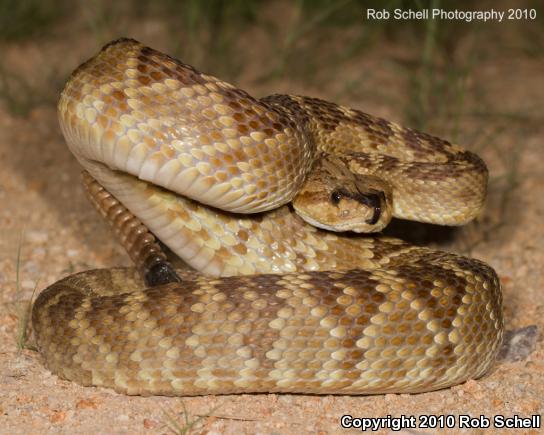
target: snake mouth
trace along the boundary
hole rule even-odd
[[[359,191],[355,192],[352,192],[344,188],[337,188],[331,194],[331,202],[337,207],[342,198],[348,198],[356,201],[363,205],[373,209],[373,213],[371,217],[364,222],[370,225],[375,225],[380,219],[382,212],[382,205],[386,200],[385,193],[382,191],[376,191],[369,193],[364,193]]]

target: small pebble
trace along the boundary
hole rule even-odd
[[[390,402],[394,401],[397,396],[396,394],[386,394],[384,397],[385,402]]]
[[[32,280],[24,280],[21,282],[21,286],[22,288],[27,290],[34,289],[36,282]]]
[[[48,233],[46,231],[38,230],[31,230],[26,232],[26,240],[32,243],[44,243],[48,241],[49,237]]]
[[[44,248],[40,247],[32,250],[32,252],[33,256],[38,257],[42,257],[46,254],[46,250]]]
[[[516,330],[506,331],[504,336],[503,345],[499,353],[498,357],[498,361],[509,362],[521,361],[524,360],[534,351],[539,334],[537,325],[531,325],[526,327],[517,329]]]
[[[24,273],[29,274],[34,274],[38,272],[39,272],[39,267],[36,262],[32,261],[27,261],[23,263],[23,269]]]

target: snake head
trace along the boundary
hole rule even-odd
[[[387,182],[375,176],[352,173],[338,158],[327,156],[314,166],[304,185],[293,201],[293,206],[298,215],[307,222],[316,227],[332,231],[352,231],[362,233],[369,233],[381,231],[389,222],[392,216],[392,197],[391,188]]]

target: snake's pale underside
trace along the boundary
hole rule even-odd
[[[393,217],[449,225],[461,225],[479,214],[486,198],[487,168],[478,156],[440,139],[355,110],[314,98],[276,94],[259,100],[233,86],[133,40],[121,39],[106,45],[100,53],[76,69],[63,90],[58,106],[60,125],[70,149],[84,168],[84,185],[92,201],[112,227],[138,267],[91,270],[66,277],[44,290],[34,303],[32,319],[37,346],[48,368],[59,376],[86,385],[110,387],[126,394],[188,395],[263,392],[349,394],[420,392],[443,388],[483,375],[493,362],[503,335],[501,284],[492,268],[477,260],[421,247],[379,235],[359,234],[379,231]]]

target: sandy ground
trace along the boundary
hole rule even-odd
[[[504,294],[504,310],[507,330],[516,331],[523,344],[497,363],[485,377],[450,389],[418,395],[385,395],[362,397],[261,394],[187,398],[126,397],[105,389],[85,388],[57,378],[43,367],[36,351],[17,349],[18,320],[35,287],[40,290],[66,274],[89,268],[129,264],[128,258],[113,240],[107,227],[87,202],[79,185],[79,167],[65,145],[57,124],[54,106],[47,105],[34,109],[27,118],[17,118],[0,107],[0,387],[0,433],[86,433],[173,433],[172,419],[183,428],[186,415],[197,433],[356,433],[340,429],[340,416],[373,417],[466,414],[491,418],[497,415],[527,417],[543,413],[544,379],[544,348],[541,337],[544,326],[544,224],[544,180],[541,160],[544,156],[542,113],[544,98],[542,58],[491,56],[471,75],[472,89],[480,89],[495,113],[522,113],[519,117],[498,116],[492,117],[466,116],[461,121],[459,141],[478,151],[489,165],[491,178],[488,208],[482,218],[462,229],[445,232],[419,225],[409,226],[410,235],[417,234],[440,248],[465,253],[483,260],[493,266],[501,278]],[[341,102],[396,120],[403,120],[400,108],[391,107],[374,96],[363,103],[344,97]],[[333,98],[334,88],[305,89],[285,82],[280,89],[262,89],[243,78],[238,84],[259,95],[280,90]],[[76,54],[70,54],[70,44],[52,49],[57,55],[66,53],[66,63],[74,67],[94,50],[90,44],[81,44]],[[346,77],[357,68],[378,66],[385,51],[380,49],[345,72]],[[369,86],[389,86],[395,79],[390,71],[373,75]],[[32,45],[13,48],[34,58],[34,65],[48,56]],[[19,294],[16,289],[17,246],[21,246]],[[418,427],[407,433],[432,432],[436,430]],[[536,428],[507,433],[542,433]],[[478,141],[483,137],[492,137],[490,141]],[[467,429],[460,432],[482,432]]]

